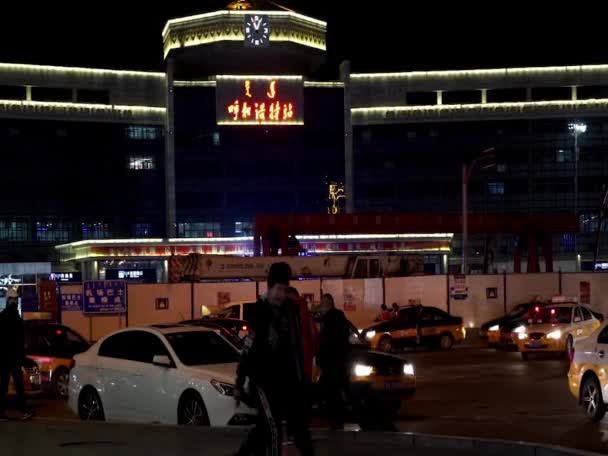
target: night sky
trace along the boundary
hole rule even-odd
[[[577,64],[588,63],[608,63],[608,52],[603,21],[596,2],[597,15],[582,2],[569,4],[568,8],[561,8],[557,2],[547,3],[544,9],[535,9],[535,2],[485,2],[485,9],[466,2],[355,1],[333,0],[316,1],[282,0],[283,4],[303,13],[326,20],[329,24],[329,68],[335,68],[344,57],[351,59],[354,71],[387,71],[398,70]],[[0,62],[11,62],[87,66],[126,69],[159,70],[163,68],[161,31],[167,19],[219,9],[227,5],[227,0],[219,1],[212,0],[160,2],[120,1],[111,0],[69,4],[65,2],[48,2],[37,5],[24,1],[3,6],[0,30]]]

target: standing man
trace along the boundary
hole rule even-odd
[[[7,420],[5,412],[8,389],[11,377],[12,377],[17,395],[17,405],[22,413],[21,419],[26,420],[32,417],[32,413],[26,403],[22,368],[25,357],[25,339],[24,326],[18,308],[18,295],[16,289],[9,289],[6,300],[6,307],[0,314],[0,420]]]
[[[258,407],[258,419],[255,427],[236,455],[242,456],[250,454],[280,456],[282,451],[283,430],[281,425],[285,420],[293,436],[295,445],[303,456],[312,456],[313,452],[308,419],[311,405],[307,399],[310,386],[304,371],[302,326],[299,307],[287,298],[287,293],[291,272],[289,265],[285,263],[274,263],[269,270],[267,295],[256,303],[254,315],[250,323],[250,331],[245,340],[241,358],[237,370],[235,397],[238,403],[244,396],[245,381],[249,380],[249,395]]]
[[[340,430],[344,428],[346,410],[345,397],[349,379],[349,373],[347,367],[347,359],[349,344],[349,324],[343,312],[335,308],[334,300],[331,294],[323,294],[321,303],[322,325],[320,333],[319,349],[317,359],[321,372],[321,376],[319,384],[327,404],[329,422],[332,430]]]

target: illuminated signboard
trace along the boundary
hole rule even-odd
[[[303,81],[301,76],[218,76],[216,87],[216,117],[218,125],[304,125],[303,90]]]

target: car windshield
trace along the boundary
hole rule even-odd
[[[543,309],[534,316],[533,322],[539,324],[557,324],[570,323],[571,321],[572,309],[569,307],[548,307]]]
[[[183,364],[189,366],[215,364],[236,363],[239,359],[239,355],[238,351],[219,335],[212,331],[191,331],[187,332],[167,334],[166,337],[179,359]]]

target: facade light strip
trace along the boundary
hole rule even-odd
[[[162,32],[162,36],[166,37],[169,27],[176,25],[184,24],[201,20],[214,18],[224,16],[243,16],[252,14],[263,15],[268,15],[272,17],[284,16],[285,17],[292,17],[318,26],[323,28],[327,28],[327,23],[323,21],[291,11],[270,11],[248,10],[220,10],[214,12],[206,13],[168,20]]]
[[[172,238],[168,239],[169,243],[209,243],[232,242],[253,242],[253,236],[243,236],[241,237],[228,237],[206,238]]]
[[[155,244],[162,243],[164,239],[156,238],[136,238],[132,239],[114,239],[92,240],[87,240],[77,241],[72,243],[59,245],[55,246],[56,249],[61,249],[85,246],[104,245],[115,245],[122,244],[120,245],[135,244]]]
[[[541,101],[523,102],[510,102],[463,104],[425,105],[409,106],[366,107],[355,108],[351,108],[351,113],[375,113],[391,111],[396,112],[426,112],[433,111],[440,112],[445,111],[447,112],[473,110],[494,111],[498,109],[512,109],[554,107],[560,106],[565,108],[570,107],[608,107],[608,98],[600,99],[576,100]]]
[[[304,121],[218,121],[217,125],[223,126],[232,125],[273,125],[288,126],[290,125],[295,126],[300,125],[304,125]]]
[[[341,88],[345,87],[343,82],[328,81],[304,81],[304,87],[311,88]]]
[[[602,64],[600,65],[560,66],[538,67],[521,67],[489,69],[430,71],[395,72],[373,73],[354,73],[349,76],[353,79],[379,79],[396,78],[419,79],[471,77],[506,76],[508,77],[527,76],[532,76],[544,73],[551,73],[557,75],[571,74],[577,72],[586,73],[598,71],[603,72],[608,72],[608,64]]]
[[[357,234],[335,235],[296,235],[296,239],[300,241],[324,240],[357,240],[380,239],[404,239],[437,238],[444,239],[449,238],[453,238],[454,234],[450,233],[408,233],[404,234]]]
[[[217,75],[216,78],[218,80],[235,80],[239,81],[244,80],[266,80],[270,79],[283,80],[291,80],[296,81],[304,79],[301,75]]]
[[[131,77],[146,77],[160,79],[165,79],[165,73],[155,72],[149,72],[125,70],[101,69],[96,68],[74,67],[26,64],[4,63],[0,63],[0,73],[13,71],[48,72],[53,72],[63,74],[73,74],[79,76],[85,76],[89,75],[104,76]]]
[[[145,113],[165,114],[167,108],[161,107],[142,106],[132,105],[121,105],[99,104],[64,102],[52,102],[17,100],[4,100],[0,99],[0,105],[31,107],[52,108],[88,109],[95,110],[109,111],[113,112],[118,111],[131,111]]]
[[[207,80],[201,81],[193,81],[177,80],[172,84],[176,87],[216,87],[216,81],[211,81]]]

